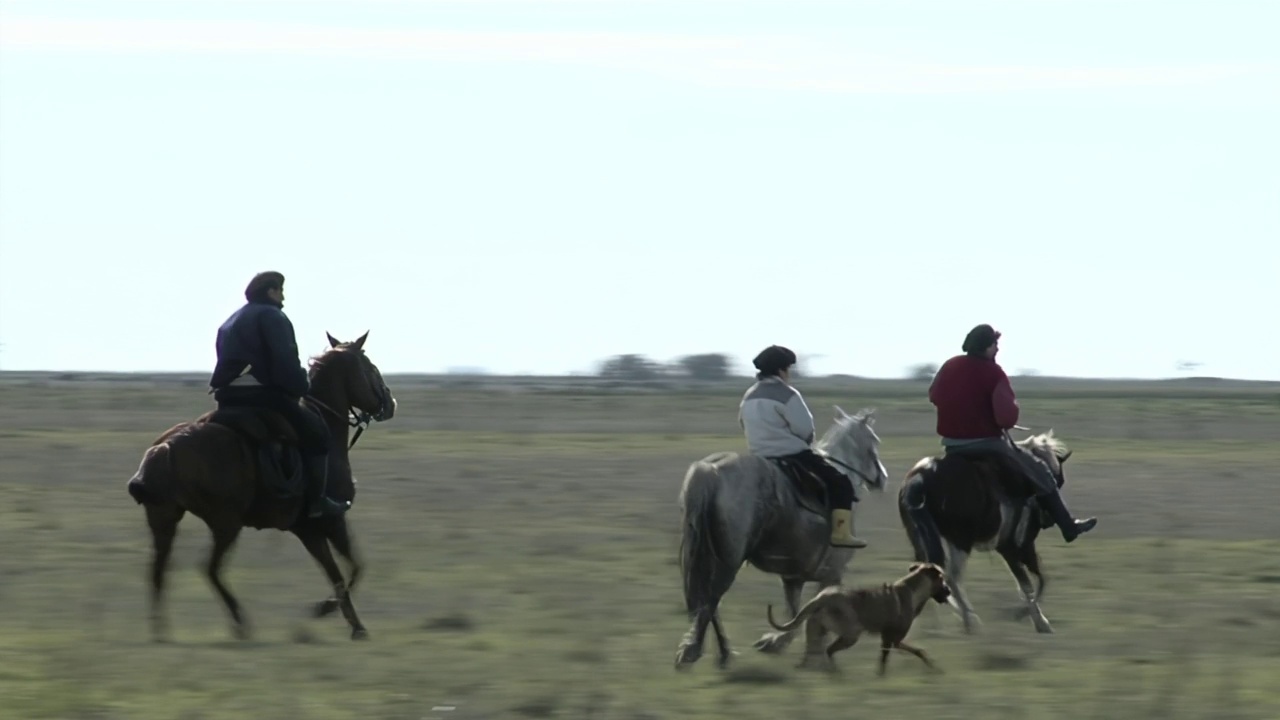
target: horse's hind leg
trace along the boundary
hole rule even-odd
[[[966,633],[973,634],[982,624],[968,599],[961,582],[970,553],[962,551],[952,543],[948,543],[947,553],[948,559],[946,567],[951,592],[948,601],[961,615]]]
[[[722,669],[726,669],[729,665],[731,658],[738,653],[731,649],[727,635],[721,623],[717,610],[712,614],[711,623],[716,634],[718,649],[718,666]]]
[[[215,590],[224,603],[234,623],[232,630],[238,639],[247,639],[250,634],[248,625],[238,602],[220,578],[221,566],[226,555],[241,532],[241,525],[235,521],[224,524],[210,524],[214,543],[207,564],[206,575]]]
[[[790,645],[799,629],[790,631],[777,631],[767,632],[752,646],[757,650],[766,653],[775,654],[783,652]],[[803,588],[805,581],[799,578],[782,578],[782,584],[784,597],[789,614],[788,620],[795,617],[798,611]]]
[[[352,628],[351,639],[368,639],[368,633],[356,613],[346,584],[329,547],[329,538],[319,532],[304,530],[296,533],[306,549],[319,564],[330,580],[344,617]]]
[[[153,538],[153,557],[151,565],[150,622],[153,639],[157,642],[165,642],[168,638],[168,624],[164,614],[163,599],[166,572],[178,526],[185,513],[180,506],[146,506],[146,516]]]
[[[349,579],[346,584],[347,593],[353,593],[362,571],[362,565],[359,558],[354,550],[347,523],[341,518],[330,533],[329,541],[336,552],[348,561],[350,568]],[[341,601],[336,595],[317,603],[313,608],[313,616],[317,618],[326,617],[341,609]]]

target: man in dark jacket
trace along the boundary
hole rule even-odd
[[[1041,505],[1050,513],[1067,543],[1094,528],[1097,519],[1075,520],[1065,506],[1053,473],[1043,461],[1012,443],[1006,432],[1018,422],[1019,409],[1009,378],[995,359],[1001,334],[985,323],[972,329],[962,345],[963,354],[949,359],[937,372],[929,390],[929,400],[936,406],[937,430],[948,453],[973,456],[996,456],[1008,461],[1029,480]]]
[[[255,407],[273,410],[283,415],[296,430],[308,480],[307,510],[310,517],[342,514],[350,503],[340,504],[324,495],[328,467],[329,433],[320,417],[299,402],[309,391],[309,378],[302,366],[293,326],[282,310],[284,275],[269,271],[256,274],[245,290],[246,303],[228,318],[218,330],[216,344],[217,362],[209,382],[218,407]]]

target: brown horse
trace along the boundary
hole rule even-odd
[[[345,516],[307,518],[300,477],[295,431],[279,414],[250,407],[209,411],[192,422],[179,423],[160,435],[146,451],[138,470],[128,482],[128,493],[144,508],[155,546],[151,569],[151,622],[154,639],[161,641],[167,638],[167,624],[162,607],[165,572],[179,522],[188,511],[203,520],[213,535],[213,545],[206,568],[207,577],[229,611],[235,636],[246,639],[250,634],[243,609],[218,576],[222,561],[244,527],[292,532],[327,574],[335,594],[315,607],[317,617],[339,608],[352,628],[352,640],[368,637],[350,599],[361,568],[354,554]],[[355,484],[348,458],[350,427],[358,427],[356,439],[369,420],[382,421],[392,418],[397,404],[377,367],[364,354],[367,332],[355,341],[343,343],[326,334],[331,347],[310,362],[309,374],[311,390],[305,404],[323,417],[331,438],[327,494],[340,502],[354,500]],[[329,544],[351,563],[351,581],[345,582]]]

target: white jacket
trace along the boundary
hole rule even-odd
[[[746,391],[740,404],[739,421],[745,433],[749,450],[752,454],[768,457],[784,456],[810,449],[815,436],[814,418],[801,395],[797,390],[775,375],[759,381]]]

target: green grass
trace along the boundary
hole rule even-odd
[[[688,674],[672,670],[675,648],[686,628],[675,556],[679,525],[674,497],[687,462],[715,449],[741,449],[732,394],[654,396],[480,393],[409,387],[400,394],[402,416],[365,434],[351,457],[361,488],[351,522],[369,566],[355,601],[373,639],[353,644],[342,619],[310,620],[304,610],[328,591],[320,572],[291,535],[245,531],[224,575],[256,629],[250,643],[231,641],[224,612],[198,569],[208,545],[207,530],[191,517],[181,527],[171,578],[172,645],[147,641],[145,569],[150,543],[141,512],[123,491],[146,443],[165,427],[206,407],[197,388],[152,388],[149,402],[135,404],[128,389],[67,392],[50,405],[32,388],[5,386],[0,422],[1,492],[8,508],[0,517],[0,693],[7,718],[350,718],[755,718],[860,716],[962,718],[1280,718],[1280,603],[1280,524],[1274,520],[1274,468],[1280,457],[1280,414],[1240,411],[1270,402],[1266,393],[1217,398],[1087,398],[1063,394],[1024,404],[1024,412],[1049,419],[1076,451],[1069,465],[1069,502],[1080,512],[1100,515],[1100,529],[1067,547],[1050,531],[1040,545],[1051,584],[1042,606],[1058,633],[1043,637],[1004,616],[1016,600],[1012,581],[996,558],[979,554],[970,563],[966,587],[984,623],[981,634],[966,637],[949,609],[928,609],[910,634],[945,670],[933,676],[909,655],[894,655],[887,678],[876,678],[874,639],[839,655],[842,676],[795,670],[800,644],[781,657],[762,656],[749,647],[765,629],[765,604],[782,604],[777,579],[746,567],[724,601],[722,618],[740,655],[727,673],[715,669],[713,648]],[[901,575],[911,557],[888,496],[872,496],[857,510],[858,533],[873,542],[851,565],[850,583],[879,583]],[[885,456],[895,477],[918,455],[936,450],[927,412],[906,401],[881,406]]]

